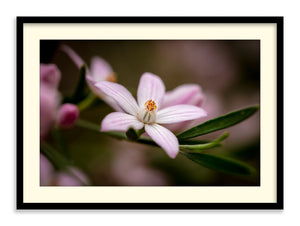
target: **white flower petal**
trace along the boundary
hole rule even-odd
[[[147,133],[154,141],[156,143],[166,151],[166,152],[171,158],[175,158],[179,151],[179,145],[178,141],[176,137],[172,132],[165,128],[157,124],[145,124],[145,130]]]
[[[174,106],[168,107],[161,110],[157,112],[157,116],[156,121],[158,123],[164,124],[177,123],[179,122],[191,120],[203,117],[207,115],[206,111],[201,108],[195,106],[189,105],[176,105]]]
[[[134,116],[121,112],[114,112],[109,114],[102,120],[101,127],[101,131],[126,131],[131,127],[137,130],[143,128],[144,124],[141,122]]]
[[[143,74],[140,80],[137,93],[138,103],[140,107],[143,107],[146,102],[146,101],[151,100],[155,101],[156,104],[158,108],[159,108],[165,93],[165,87],[163,82],[160,77],[157,76],[151,73],[148,73],[148,72]]]
[[[122,109],[126,112],[132,115],[136,116],[139,110],[139,108],[136,102],[136,101],[130,92],[123,86],[119,84],[105,81],[95,83],[95,87],[99,88],[103,93],[115,100]]]

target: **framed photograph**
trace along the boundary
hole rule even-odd
[[[283,209],[283,17],[17,17],[17,24],[17,171],[17,209]]]

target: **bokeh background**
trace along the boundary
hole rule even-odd
[[[260,42],[256,40],[128,40],[88,40],[84,41],[64,40],[41,40],[40,57],[41,63],[55,63],[60,70],[62,76],[59,89],[63,97],[72,95],[79,79],[79,71],[71,60],[59,47],[64,44],[68,45],[75,51],[89,64],[92,56],[99,56],[108,61],[118,76],[118,82],[131,90],[136,90],[138,85],[140,76],[145,72],[151,72],[161,77],[168,91],[184,83],[196,83],[200,85],[206,97],[203,107],[209,114],[203,121],[252,105],[259,105],[260,97]],[[197,164],[179,154],[174,160],[169,158],[163,150],[149,146],[122,141],[88,130],[78,127],[62,130],[62,136],[74,165],[85,173],[93,185],[102,186],[156,186],[161,185],[184,186],[255,186],[260,185],[260,116],[258,111],[251,117],[238,125],[200,137],[199,139],[205,140],[214,139],[225,131],[231,132],[229,138],[225,140],[223,146],[208,150],[208,152],[238,159],[254,167],[258,171],[254,176],[247,177],[225,174],[208,169]],[[94,106],[80,113],[80,118],[98,124],[112,109],[104,104],[99,106]],[[47,141],[55,147],[51,136]]]

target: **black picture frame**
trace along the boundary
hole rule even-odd
[[[283,192],[284,187],[283,182],[283,123],[283,35],[284,17],[17,17],[16,21],[17,25],[16,56],[16,76],[17,104],[16,108],[17,112],[16,119],[16,153],[16,208],[20,210],[25,209],[112,209],[116,210],[121,209],[132,209],[136,210],[149,209],[182,209],[186,210],[191,209],[283,209],[284,205]],[[83,24],[88,23],[181,23],[185,24],[192,23],[204,23],[211,24],[216,23],[221,24],[225,23],[244,24],[255,24],[270,23],[276,25],[276,38],[277,42],[276,46],[277,50],[276,54],[277,68],[276,67],[277,80],[276,84],[277,94],[276,99],[277,109],[276,160],[277,169],[276,174],[276,189],[277,193],[276,202],[272,203],[185,203],[81,203],[77,202],[73,203],[54,203],[24,202],[24,191],[23,186],[24,182],[23,165],[24,154],[23,156],[24,141],[23,124],[24,126],[23,111],[24,104],[23,99],[23,91],[24,80],[23,76],[24,70],[23,64],[24,60],[23,49],[24,38],[23,27],[26,24],[33,24],[64,23],[68,24],[77,23]]]

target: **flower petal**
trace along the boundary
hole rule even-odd
[[[161,110],[157,112],[157,116],[156,121],[158,123],[167,124],[174,123],[191,120],[203,117],[207,115],[206,111],[201,108],[195,106],[189,105],[177,105],[169,107],[168,107]]]
[[[187,104],[196,106],[201,107],[203,104],[205,100],[205,96],[201,93],[197,93],[197,94],[193,96]]]
[[[176,137],[172,132],[165,128],[157,124],[145,124],[145,130],[150,137],[161,147],[162,147],[171,158],[175,158],[179,151],[179,145],[178,141]]]
[[[101,124],[101,131],[126,131],[131,127],[133,127],[135,129],[139,129],[143,128],[144,124],[141,122],[134,116],[121,112],[114,112],[109,114],[103,119],[103,120]]]
[[[140,107],[143,107],[147,100],[154,100],[158,108],[159,108],[160,105],[162,101],[162,99],[165,93],[165,87],[163,82],[160,77],[157,76],[151,73],[147,73],[149,72],[143,74],[140,80],[137,93],[138,103]]]
[[[120,112],[124,112],[123,110],[114,99],[104,94],[102,94],[102,97],[101,97],[103,101],[107,104],[113,109],[116,111]]]
[[[196,84],[185,84],[177,87],[171,91],[166,92],[166,93],[163,100],[163,106],[161,107],[166,107],[175,105],[184,104],[195,105],[200,106],[199,104],[203,102],[204,96],[200,86]]]
[[[97,96],[105,102],[116,111],[123,112],[123,110],[122,109],[114,99],[104,94],[99,88],[95,86],[96,82],[94,80],[90,75],[86,75],[86,80],[89,87],[96,96]]]
[[[95,83],[95,87],[99,88],[103,93],[114,99],[123,110],[128,113],[135,116],[138,112],[139,109],[135,99],[134,98],[130,92],[123,86],[119,84],[114,83],[105,81]]]
[[[85,64],[86,66],[86,64],[82,58],[72,49],[68,46],[66,45],[62,45],[61,48],[72,60],[79,69]]]
[[[97,56],[96,56],[91,59],[91,65],[90,67],[91,75],[97,83],[99,81],[108,80],[105,78],[107,78],[113,74],[113,71],[110,65],[103,59]]]

